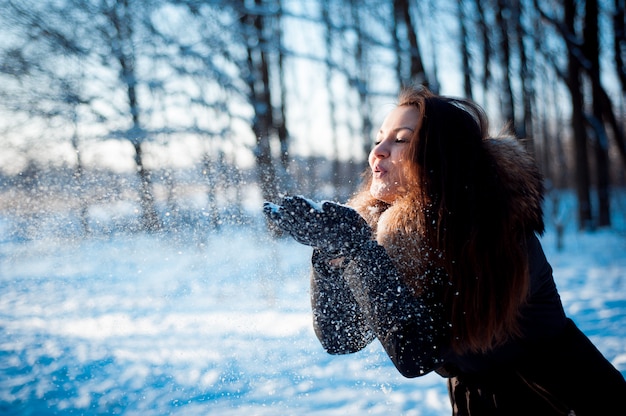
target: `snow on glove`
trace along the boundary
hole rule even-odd
[[[331,202],[316,203],[301,196],[284,197],[279,205],[267,202],[264,205],[264,212],[278,227],[289,234],[299,243],[344,255],[354,252],[372,240],[372,232],[365,220],[359,215],[357,211],[347,206]]]

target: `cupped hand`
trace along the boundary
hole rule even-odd
[[[264,203],[264,211],[267,217],[281,229],[289,234],[298,242],[302,244],[346,255],[357,250],[372,239],[372,231],[364,219],[352,207],[328,201],[316,202],[301,196],[283,197],[280,204],[276,204],[269,202]]]

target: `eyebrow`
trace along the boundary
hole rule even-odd
[[[404,126],[405,127],[399,127],[392,130],[391,133],[396,133],[401,130],[407,129],[411,131],[412,132],[414,132],[414,130],[413,128]],[[384,132],[381,130],[379,130],[378,134],[382,134]]]

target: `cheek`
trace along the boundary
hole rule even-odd
[[[398,156],[397,158],[398,162],[398,166],[403,172],[407,172],[411,170],[412,170],[411,155],[410,157],[409,151],[408,149],[404,149],[400,152],[398,152]]]
[[[416,186],[418,182],[416,167],[411,163],[405,160],[401,165],[401,169],[398,169],[402,172],[401,174],[403,178],[403,183],[410,187]]]
[[[391,164],[392,164],[397,175],[401,175],[405,172],[405,168],[407,164],[406,162],[406,158],[403,152],[398,152],[392,156],[391,160],[392,158]]]

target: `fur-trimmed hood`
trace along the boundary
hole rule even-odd
[[[402,197],[391,206],[373,198],[367,189],[363,189],[352,198],[348,203],[362,215],[373,229],[376,239],[386,250],[401,273],[409,279],[421,269],[425,262],[431,263],[439,254],[420,243],[423,217],[420,213],[421,205],[416,192]],[[483,145],[494,163],[496,173],[500,180],[506,206],[511,219],[511,223],[522,229],[542,233],[544,229],[542,208],[543,198],[543,188],[542,177],[533,159],[518,140],[512,137],[486,138]]]
[[[544,232],[543,209],[543,178],[533,158],[524,148],[520,141],[512,137],[488,138],[484,143],[487,150],[496,162],[497,170],[509,201],[510,215],[513,216],[513,221],[527,229],[540,233]]]

